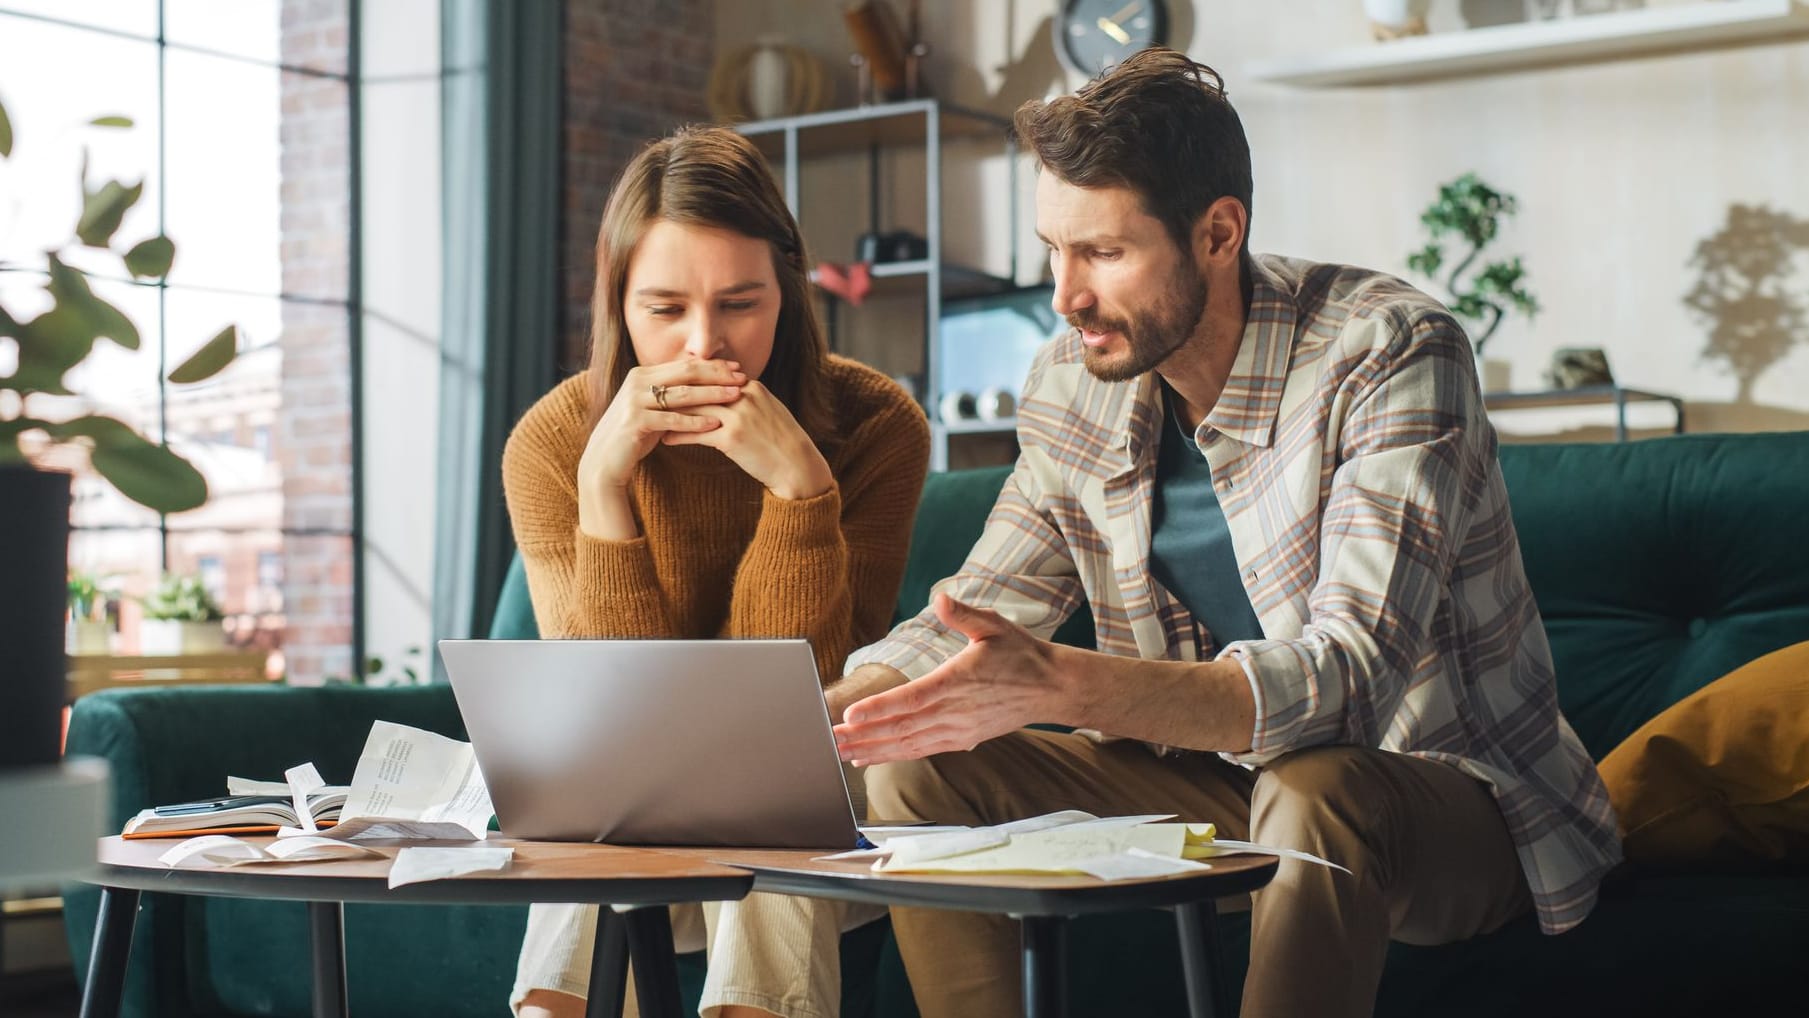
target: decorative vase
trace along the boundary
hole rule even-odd
[[[217,653],[225,648],[224,629],[219,621],[206,622],[163,619],[145,619],[140,624],[140,653],[146,655],[163,655]]]
[[[756,119],[771,119],[786,115],[789,91],[789,67],[791,62],[784,49],[783,36],[766,35],[760,37],[748,60],[747,98],[750,111]]]
[[[1374,39],[1381,41],[1426,34],[1428,30],[1425,18],[1429,9],[1431,0],[1363,0],[1363,9],[1370,23]]]
[[[5,563],[6,581],[0,584],[0,685],[0,768],[54,765],[61,758],[61,718],[66,684],[63,638],[66,598],[69,517],[72,500],[70,475],[18,465],[0,466],[0,561]]]

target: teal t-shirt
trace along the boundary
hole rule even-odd
[[[1165,425],[1162,429],[1151,523],[1151,569],[1155,579],[1182,603],[1211,633],[1218,648],[1237,640],[1261,639],[1264,633],[1241,581],[1227,521],[1213,486],[1210,466],[1179,415],[1177,397],[1165,387]]]

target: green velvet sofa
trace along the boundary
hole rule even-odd
[[[1563,708],[1598,760],[1641,724],[1687,694],[1748,661],[1809,635],[1809,433],[1687,436],[1616,445],[1507,446],[1500,451],[1528,570],[1554,648]],[[1541,937],[1530,918],[1469,943],[1392,951],[1377,1010],[1384,1015],[1540,1015],[1800,1013],[1802,952],[1809,943],[1809,875],[1732,873],[1626,874],[1611,879],[1595,916],[1560,939]],[[203,688],[103,692],[77,703],[68,751],[108,757],[117,777],[115,818],[121,822],[142,806],[218,793],[226,773],[272,778],[297,761],[314,760],[330,781],[347,781],[371,720],[381,718],[463,736],[461,721],[447,688]],[[128,992],[128,1015],[308,1015],[305,918],[300,905],[145,895]],[[346,917],[352,1013],[495,1017],[502,1013],[526,910],[500,907],[350,906]],[[1172,921],[1149,912],[1076,923],[1071,951],[1073,1008],[1076,1015],[1185,1014]],[[976,535],[1005,471],[987,470],[932,476],[918,519],[899,613],[922,606],[931,583],[956,568]],[[845,1014],[892,1017],[915,1011],[884,923],[845,938]],[[533,624],[519,570],[510,580],[492,636],[531,636]],[[74,888],[67,897],[72,952],[85,965],[97,895]],[[1248,941],[1243,915],[1222,918],[1229,953],[1240,974]],[[1060,636],[1085,645],[1090,622],[1080,616]],[[689,993],[697,992],[699,962],[684,960]]]

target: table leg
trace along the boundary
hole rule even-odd
[[[102,887],[95,934],[80,1007],[80,1018],[116,1018],[120,1012],[140,893],[136,890]]]
[[[1210,899],[1199,902],[1177,906],[1175,910],[1190,1018],[1212,1018],[1216,1015],[1231,1015],[1235,1010],[1228,996],[1229,984],[1225,977],[1214,904]]]
[[[343,926],[343,905],[338,902],[310,902],[307,907],[309,913],[313,984],[313,1018],[345,1018],[348,1014]]]
[[[1059,916],[1021,916],[1024,1006],[1027,1018],[1065,1018],[1067,1011],[1066,984],[1067,960],[1067,918]]]
[[[630,910],[624,915],[640,1015],[644,1018],[683,1018],[673,939],[667,907],[663,906],[647,906]]]
[[[595,936],[587,1002],[586,1018],[620,1018],[624,1008],[629,950],[626,919],[609,906],[598,906],[598,920]]]

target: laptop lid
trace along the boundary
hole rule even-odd
[[[810,648],[805,640],[442,640],[439,644],[457,701],[504,833],[514,837],[561,841],[604,841],[621,844],[819,848],[853,848],[859,836]]]

